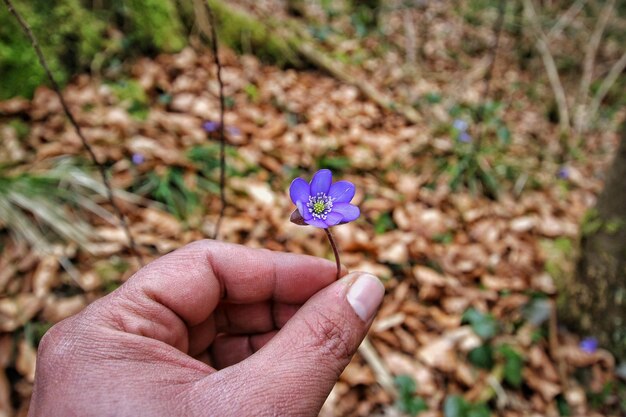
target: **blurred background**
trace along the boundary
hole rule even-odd
[[[76,125],[71,122],[26,33],[3,1],[0,15],[0,416],[26,416],[32,390],[38,341],[52,325],[120,286],[140,265],[195,240],[217,236],[223,241],[332,258],[332,250],[320,230],[290,224],[292,204],[286,192],[292,179],[325,168],[356,184],[361,219],[333,228],[345,266],[371,272],[383,279],[388,293],[370,334],[324,404],[322,416],[624,416],[626,411],[626,131],[619,129],[626,113],[626,4],[620,0],[392,0],[263,0],[11,0],[31,29]],[[224,97],[226,208],[220,218],[220,86],[211,40],[216,29]]]

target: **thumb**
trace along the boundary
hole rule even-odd
[[[317,415],[326,398],[343,370],[347,365],[365,337],[386,291],[379,279],[372,275],[364,273],[352,273],[322,290],[307,301],[272,340],[254,355],[239,364],[246,369],[245,374],[256,376],[255,381],[244,385],[245,396],[257,405],[265,403],[279,415]]]

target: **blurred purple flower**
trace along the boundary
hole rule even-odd
[[[303,222],[312,226],[325,229],[331,226],[356,220],[361,215],[358,207],[350,203],[355,193],[355,186],[349,181],[339,181],[333,184],[331,170],[323,169],[315,173],[310,183],[301,178],[294,179],[290,186],[289,191],[292,202],[295,204]],[[293,214],[292,221],[301,224],[293,220]]]
[[[145,162],[145,158],[143,154],[138,153],[134,153],[131,158],[133,164],[135,165],[139,165]]]
[[[458,136],[458,140],[461,142],[466,143],[470,143],[472,140],[472,138],[467,132],[463,131]]]
[[[237,136],[241,133],[239,129],[240,128],[238,128],[234,126],[226,126],[226,129],[229,134],[233,136]]]
[[[208,133],[211,133],[217,131],[219,128],[220,124],[219,122],[209,121],[205,121],[202,126],[204,130]]]
[[[468,128],[468,123],[465,121],[461,119],[455,119],[452,126],[457,130],[463,132],[465,132]]]
[[[218,131],[220,127],[220,123],[219,122],[209,121],[205,121],[202,126],[204,130],[208,133],[212,133]],[[225,126],[225,129],[227,133],[233,136],[237,136],[241,133],[240,129],[234,126]]]
[[[590,354],[595,353],[598,348],[599,344],[597,339],[593,337],[587,337],[589,338],[584,338],[579,344],[579,348],[583,351]]]
[[[565,166],[564,166],[560,168],[557,174],[559,178],[564,179],[568,179],[569,177],[569,169]]]

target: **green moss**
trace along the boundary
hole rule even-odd
[[[146,120],[150,110],[148,96],[137,80],[126,80],[124,79],[110,85],[112,90],[118,99],[131,116],[139,120]]]
[[[619,218],[614,218],[605,222],[604,227],[604,231],[609,234],[615,234],[619,232],[624,226],[625,224],[624,220],[623,220]]]
[[[132,26],[131,34],[133,40],[137,42],[143,49],[148,49],[153,48],[159,51],[170,52],[174,52],[183,48],[186,42],[180,17],[175,4],[172,0],[126,0],[124,3],[127,17],[129,18]]]
[[[574,272],[575,261],[576,257],[575,242],[567,238],[561,237],[555,239],[544,239],[540,241],[540,246],[545,260],[544,269],[553,279],[559,291],[559,296],[557,300],[558,307],[562,307],[568,303],[568,298],[563,296],[564,292],[560,291],[571,284],[572,279]]]
[[[74,71],[88,64],[92,56],[102,48],[103,40],[102,36],[105,25],[83,8],[79,0],[59,0],[55,1],[43,0],[15,0],[16,9],[20,12],[31,27],[33,32],[38,39],[50,67],[55,77],[59,82],[64,83]],[[0,10],[0,71],[2,82],[0,93],[0,99],[21,95],[30,96],[36,87],[44,82],[45,74],[38,62],[30,42],[7,9],[3,7]]]
[[[581,225],[581,232],[583,236],[588,236],[596,233],[602,228],[603,222],[599,215],[598,211],[594,208],[587,210],[584,216]]]
[[[96,56],[105,50],[121,50],[125,55],[156,51],[176,52],[186,45],[185,31],[174,0],[110,0],[102,10],[91,10],[88,5],[92,3],[79,0],[14,0],[16,8],[31,28],[38,40],[44,55],[56,81],[63,86],[73,74],[89,67]],[[29,40],[5,6],[0,8],[0,99],[6,99],[17,95],[31,97],[35,89],[48,81]],[[123,30],[125,35],[122,42],[105,37],[108,26]],[[113,43],[124,47],[110,48]]]
[[[11,119],[8,124],[13,128],[14,128],[17,134],[19,139],[22,140],[27,136],[30,130],[30,125],[18,118],[14,118],[16,119]]]
[[[235,9],[218,0],[207,0],[218,21],[218,36],[221,41],[233,49],[241,53],[252,53],[264,61],[283,66],[301,66],[302,63],[289,43],[298,41],[294,38],[286,40],[273,34],[267,22],[262,22],[247,13]]]

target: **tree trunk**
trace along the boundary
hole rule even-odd
[[[621,142],[612,165],[608,173],[604,190],[600,195],[595,208],[588,213],[582,226],[581,249],[575,275],[564,289],[566,297],[561,304],[562,316],[568,324],[590,336],[596,337],[602,345],[607,347],[622,359],[626,359],[626,121],[623,126]]]

